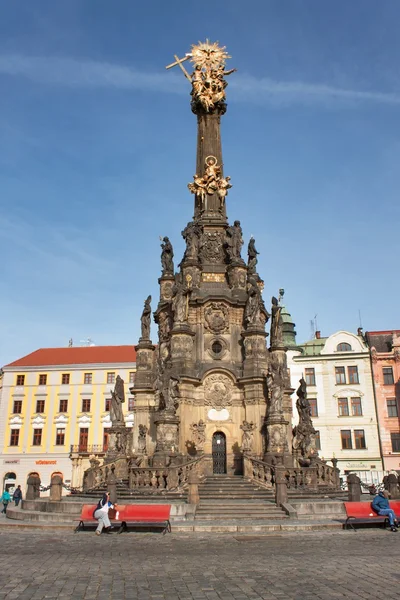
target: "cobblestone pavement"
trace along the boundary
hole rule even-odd
[[[245,534],[228,535],[216,534],[203,535],[185,534],[131,533],[95,536],[92,532],[71,533],[49,532],[40,533],[20,530],[0,533],[1,554],[0,587],[0,599],[37,600],[47,598],[74,600],[138,599],[143,600],[210,600],[285,599],[302,600],[352,598],[373,598],[398,599],[400,594],[400,534],[375,529],[371,530],[279,534],[266,536]]]

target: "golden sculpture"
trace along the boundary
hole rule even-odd
[[[212,195],[217,192],[220,202],[220,206],[219,208],[221,211],[225,203],[225,198],[229,190],[232,186],[230,183],[230,177],[223,178],[221,166],[219,164],[215,156],[208,156],[205,161],[205,171],[202,177],[197,174],[194,175],[194,181],[188,184],[188,189],[194,194],[200,198],[202,202],[202,210],[207,210],[206,201],[207,195]]]

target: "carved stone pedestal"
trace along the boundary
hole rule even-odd
[[[104,461],[106,463],[112,462],[121,457],[125,457],[131,453],[132,445],[132,429],[122,425],[114,425],[108,429],[108,449]]]
[[[157,428],[156,433],[156,451],[153,457],[153,466],[157,467],[162,466],[168,466],[172,463],[172,459],[178,451],[179,445],[179,418],[172,414],[164,413],[159,413],[159,415],[155,422]]]
[[[193,365],[193,347],[195,334],[186,323],[179,323],[174,325],[174,327],[171,333],[171,362],[173,366],[177,367],[181,370],[181,374],[184,374],[186,370],[192,369]]]
[[[287,426],[288,424],[283,415],[276,414],[268,416],[265,424],[266,428],[266,451],[264,457],[264,461],[270,464],[278,464],[286,466],[292,466],[292,458],[288,448],[287,437]]]
[[[230,265],[227,268],[228,282],[230,287],[233,291],[233,294],[237,295],[242,290],[246,290],[247,278],[247,270],[245,265],[243,261],[239,262],[234,262]]]
[[[249,376],[266,374],[268,367],[268,362],[266,344],[266,338],[268,335],[264,330],[256,328],[249,327],[246,331],[242,332],[245,354],[243,366],[243,373],[244,377]]]

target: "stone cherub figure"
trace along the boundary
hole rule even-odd
[[[151,300],[152,298],[150,294],[144,303],[144,307],[141,318],[141,338],[144,340],[150,340],[151,314]]]
[[[172,245],[168,237],[166,235],[162,240],[161,246],[162,250],[161,256],[162,272],[163,275],[170,274],[174,274],[174,265],[173,260],[174,254]]]
[[[124,420],[122,408],[122,405],[125,401],[124,380],[117,374],[114,390],[111,390],[111,394],[112,396],[110,406],[110,418],[113,426],[118,425],[124,424]]]

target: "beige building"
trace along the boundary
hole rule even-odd
[[[337,458],[342,477],[348,471],[357,471],[365,481],[382,479],[382,462],[380,452],[376,411],[369,351],[362,335],[357,335],[344,331],[340,331],[328,337],[321,338],[318,331],[316,338],[288,351],[288,364],[293,388],[297,389],[299,380],[303,375],[307,383],[308,398],[310,402],[314,426],[319,434],[319,455],[327,460]],[[294,393],[294,403],[293,412],[296,420],[296,397]]]
[[[40,349],[3,367],[3,384],[0,409],[0,458],[3,486],[13,489],[14,483],[21,484],[24,491],[29,473],[38,473],[44,486],[49,486],[51,474],[60,473],[67,486],[79,487],[82,483],[83,472],[89,465],[89,455],[104,456],[108,441],[108,429],[111,425],[109,410],[109,403],[116,376],[120,375],[125,383],[124,419],[127,426],[132,428],[134,420],[134,398],[128,389],[134,385],[136,368],[136,354],[134,346],[90,346],[86,347],[52,348]]]

